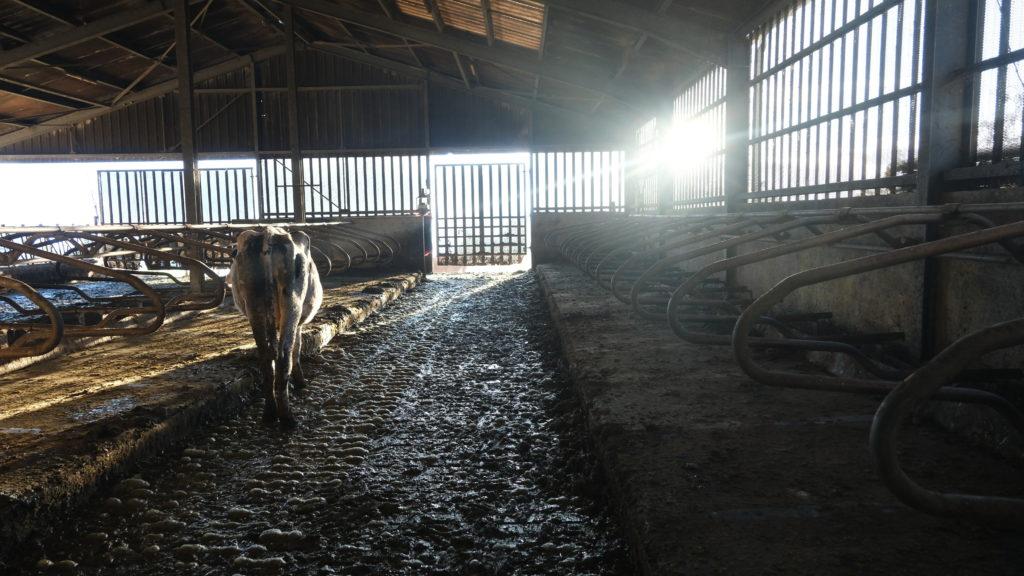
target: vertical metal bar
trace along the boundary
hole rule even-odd
[[[305,200],[303,166],[300,139],[296,62],[294,10],[291,4],[284,4],[284,11],[286,46],[286,67],[289,149],[289,157],[291,161],[294,220],[298,222],[305,222]]]
[[[995,111],[993,131],[992,162],[999,162],[1003,160],[1003,154],[1006,118],[1006,100],[1007,80],[1009,65],[1004,65],[997,68]],[[1009,42],[1011,11],[1011,0],[1002,0],[1000,4],[1000,18],[998,52],[1000,56],[1006,54],[1009,50]]]
[[[894,73],[895,77],[895,87],[897,90],[901,87],[903,39],[905,22],[905,3],[901,2],[898,6],[897,13],[897,20]],[[900,106],[901,99],[893,100],[893,119],[892,144],[890,172],[894,177],[897,173],[899,162],[899,128]]]
[[[880,36],[879,72],[878,74],[879,82],[878,96],[885,94],[885,86],[887,55],[887,41],[888,19],[889,12],[888,10],[882,14]],[[881,104],[878,108],[876,136],[878,140],[876,144],[875,167],[874,178],[880,178],[883,176],[882,167],[882,136],[884,128],[884,115],[885,106]]]
[[[915,84],[919,82],[920,69],[919,62],[921,54],[921,48],[922,37],[921,29],[924,9],[923,0],[916,0],[913,30],[913,41],[912,62],[911,83]],[[911,108],[909,113],[910,127],[907,161],[908,164],[914,163],[917,156],[916,152],[918,125],[918,109],[920,105],[920,95],[915,95],[910,97]],[[967,33],[967,29],[962,29],[958,32],[962,39]],[[965,48],[964,54],[968,53]]]

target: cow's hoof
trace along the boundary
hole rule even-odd
[[[261,420],[264,425],[269,426],[274,424],[277,420],[277,415],[275,409],[270,408],[268,409],[264,409]]]
[[[284,416],[279,417],[280,423],[281,428],[285,430],[292,430],[298,427],[298,421],[293,415],[289,414]]]

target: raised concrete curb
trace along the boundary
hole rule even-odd
[[[85,446],[90,454],[59,454],[51,439],[34,454],[23,454],[13,459],[14,463],[0,466],[0,557],[23,541],[38,527],[59,517],[61,513],[90,496],[100,487],[120,478],[142,458],[173,448],[208,424],[233,417],[252,397],[253,379],[246,367],[252,362],[240,362],[240,353],[232,352],[207,363],[217,364],[216,370],[198,371],[199,379],[204,373],[212,377],[208,384],[154,396],[150,405],[138,404],[128,414],[134,415],[129,423],[93,421],[65,430],[69,440]],[[303,330],[304,353],[312,353],[324,347],[337,335],[357,325],[423,281],[422,274],[404,274],[359,284],[347,292],[341,303],[326,304],[312,325]],[[63,359],[57,357],[51,367],[59,371]],[[0,448],[4,448],[4,437],[0,433]],[[85,351],[102,351],[102,345]]]

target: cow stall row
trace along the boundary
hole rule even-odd
[[[0,365],[48,355],[66,341],[149,334],[163,327],[168,319],[183,312],[210,310],[221,305],[229,291],[224,278],[231,263],[237,235],[253,225],[229,224],[221,225],[127,225],[79,227],[0,227]],[[383,234],[351,221],[282,226],[286,229],[304,231],[310,238],[310,253],[321,276],[390,266],[403,250],[402,243],[392,235]]]
[[[827,284],[831,299],[863,299],[867,284],[857,279],[906,265],[919,265],[926,280],[936,259],[955,258],[1018,267],[1024,260],[1024,220],[1019,220],[1022,204],[957,204],[922,207],[873,207],[713,215],[641,216],[606,215],[563,225],[548,232],[543,241],[611,293],[638,317],[667,324],[679,339],[700,346],[731,346],[737,363],[755,381],[766,386],[869,395],[881,399],[870,432],[870,448],[882,480],[904,503],[930,514],[1012,522],[1024,513],[1024,499],[986,495],[950,493],[927,488],[904,472],[898,456],[899,438],[917,408],[930,402],[981,407],[1012,435],[1024,433],[1024,417],[1017,402],[981,383],[1019,381],[1021,374],[1017,367],[986,366],[976,362],[982,355],[1024,343],[1024,320],[1013,316],[1014,306],[1006,306],[1002,321],[970,333],[939,349],[908,352],[913,340],[930,341],[929,326],[910,337],[904,332],[852,330],[830,310],[813,305],[828,300],[795,293]],[[779,359],[787,350],[805,358],[841,358],[843,370],[827,369],[821,361],[812,369]],[[760,287],[749,285],[754,271],[784,268],[796,270]],[[892,313],[884,306],[862,306],[860,324],[885,326],[887,318],[869,318]],[[908,293],[933,289],[928,281],[923,287],[890,286],[893,301]],[[931,302],[927,294],[913,294],[917,301]]]

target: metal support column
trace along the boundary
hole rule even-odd
[[[744,36],[730,41],[726,73],[726,125],[724,167],[724,190],[726,212],[738,212],[744,204],[744,199],[748,191],[749,152],[750,59],[749,42]]]
[[[201,202],[201,183],[196,158],[196,133],[194,119],[194,88],[190,50],[190,27],[188,7],[188,0],[176,0],[174,6],[175,26],[176,57],[178,77],[178,97],[181,150],[183,165],[183,187],[186,222],[192,224],[201,223],[202,211]]]
[[[745,37],[738,37],[729,42],[726,66],[725,141],[725,149],[723,173],[723,188],[725,199],[725,212],[730,213],[743,211],[748,190],[749,158],[750,52],[749,40]],[[730,289],[735,289],[738,283],[735,269],[729,269],[726,274],[726,282]],[[738,256],[737,248],[731,247],[726,250],[727,257]]]
[[[174,5],[176,58],[178,78],[178,92],[180,143],[183,166],[182,174],[185,215],[186,222],[190,224],[198,224],[202,222],[201,187],[201,180],[196,157],[196,132],[194,118],[194,87],[190,45],[191,26],[188,0],[176,0]],[[202,292],[204,276],[200,267],[191,267],[189,271],[190,287],[193,292]],[[190,256],[195,257],[201,256],[196,248],[190,248]]]
[[[656,155],[658,159],[657,166],[657,192],[658,214],[664,214],[672,213],[674,206],[674,189],[675,181],[672,167],[676,164],[676,157],[677,151],[671,149],[672,142],[673,114],[673,108],[674,100],[670,99],[660,108],[657,116],[656,125],[658,133],[658,141],[657,145],[660,152]]]
[[[976,29],[974,3],[961,0],[931,0],[925,3],[923,87],[921,95],[921,125],[917,180],[917,190],[922,204],[941,204],[944,190],[943,173],[960,165],[966,156],[964,135],[971,117],[967,87],[970,75],[959,73],[972,63]],[[921,318],[922,328],[921,356],[926,359],[934,355],[938,342],[937,319],[941,305],[939,296],[936,292],[939,281],[939,261],[929,258],[924,263]],[[936,240],[939,232],[933,224],[926,231],[926,241]]]
[[[265,209],[264,202],[262,169],[260,153],[260,143],[259,132],[260,128],[259,115],[259,103],[257,69],[255,63],[251,63],[247,68],[250,92],[251,122],[253,151],[255,162],[255,172],[254,190],[256,196],[254,205],[259,207],[257,211],[257,217],[262,220]]]
[[[298,105],[298,94],[296,72],[296,57],[294,19],[294,8],[289,4],[285,4],[285,11],[287,98],[289,134],[289,156],[291,163],[294,218],[295,222],[304,222],[306,214],[302,156],[300,144]]]

